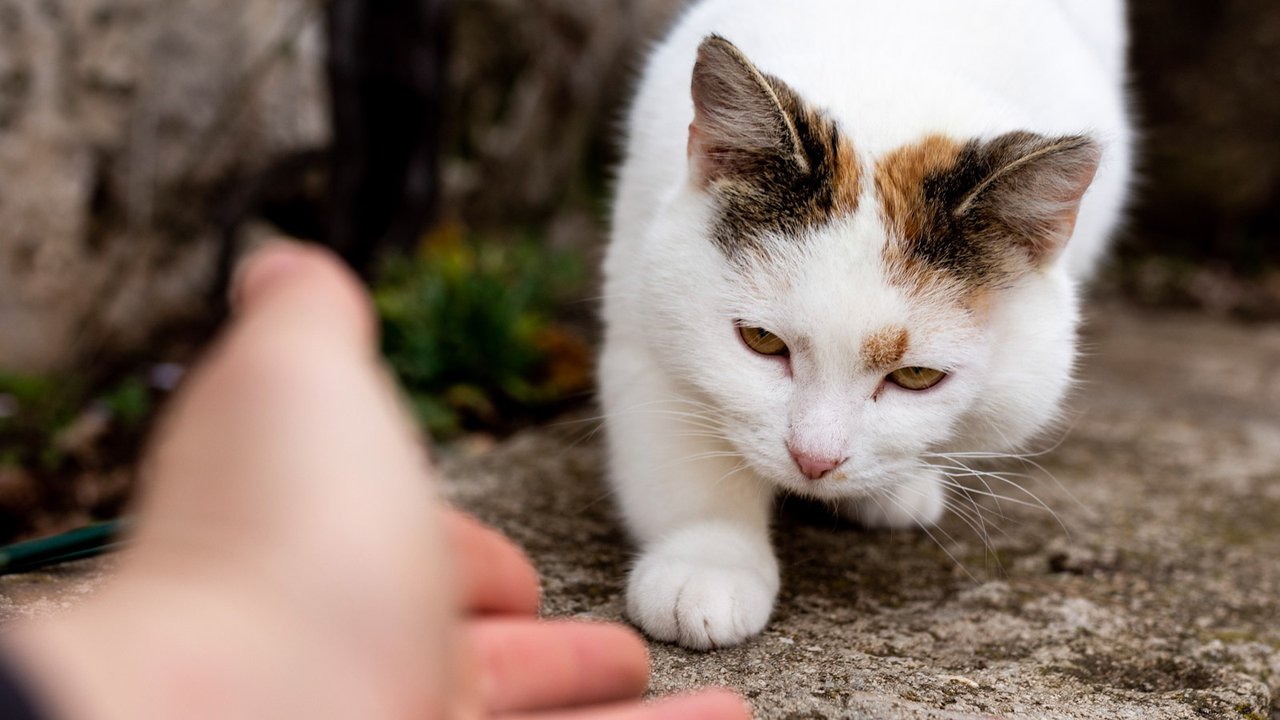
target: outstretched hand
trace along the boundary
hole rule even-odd
[[[711,692],[642,706],[637,700],[649,680],[645,645],[632,631],[611,624],[537,620],[538,582],[531,564],[509,540],[435,500],[425,453],[376,354],[374,320],[367,297],[353,276],[324,251],[279,243],[258,253],[243,270],[238,284],[235,321],[177,397],[154,440],[143,469],[144,485],[136,536],[112,585],[57,618],[15,628],[7,644],[17,666],[55,716],[69,718],[207,717],[412,718],[536,717],[613,720],[746,718],[741,700],[726,692]]]

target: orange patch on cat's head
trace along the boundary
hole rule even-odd
[[[939,288],[948,288],[948,295],[961,288],[945,272],[921,262],[910,250],[910,242],[930,231],[935,214],[946,210],[937,206],[925,192],[925,184],[929,179],[951,173],[957,165],[963,145],[957,140],[941,135],[930,135],[916,143],[898,148],[885,156],[875,165],[874,176],[875,188],[889,237],[884,249],[884,257],[890,281],[918,296]]]
[[[863,342],[860,352],[860,357],[865,367],[871,370],[886,372],[895,369],[905,355],[909,342],[909,334],[906,328],[898,326],[890,326],[882,329],[867,337]]]
[[[944,288],[947,295],[967,296],[976,289],[959,282],[943,267],[932,266],[922,261],[912,250],[913,242],[933,230],[938,214],[946,212],[926,191],[926,184],[933,178],[945,177],[957,170],[964,144],[952,138],[937,134],[927,136],[918,142],[898,148],[881,158],[874,168],[874,183],[888,237],[883,253],[890,281],[918,296]]]
[[[877,162],[873,179],[887,236],[883,254],[891,281],[918,296],[943,294],[968,305],[978,295],[1007,284],[1010,278],[1042,269],[1054,260],[1071,235],[1081,199],[1096,171],[1101,151],[1098,143],[1083,135],[1051,137],[1015,130],[987,140],[974,139],[964,142],[934,134],[888,153]]]
[[[963,145],[954,139],[941,135],[931,135],[914,144],[907,145],[890,152],[876,164],[874,178],[875,187],[886,223],[901,238],[916,238],[928,229],[932,214],[936,211],[924,191],[925,182],[930,178],[947,174],[955,168]]]

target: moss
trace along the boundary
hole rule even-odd
[[[988,662],[996,662],[1020,660],[1032,654],[1034,650],[1029,644],[1021,642],[998,642],[994,643],[987,643],[977,646],[974,650],[974,655]]]
[[[1155,693],[1205,689],[1215,686],[1217,679],[1212,670],[1191,659],[1175,655],[1164,655],[1153,657],[1129,657],[1097,653],[1077,655],[1068,666],[1058,666],[1050,669],[1055,672],[1077,678],[1095,686],[1121,689],[1147,693]]]
[[[1225,644],[1229,644],[1247,642],[1267,642],[1259,638],[1255,632],[1238,630],[1222,630],[1220,631],[1214,631],[1206,634],[1206,638],[1210,640],[1218,640]]]

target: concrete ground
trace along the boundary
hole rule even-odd
[[[1049,438],[1037,462],[1002,465],[1028,492],[997,482],[993,489],[1012,499],[956,498],[968,517],[953,515],[932,533],[869,533],[797,501],[784,502],[775,535],[784,567],[781,600],[765,634],[743,646],[704,654],[655,643],[653,690],[662,693],[709,684],[733,686],[749,697],[759,718],[1228,718],[1280,720],[1280,325],[1237,325],[1197,316],[1098,306],[1090,322],[1083,388],[1072,404],[1074,420],[1064,438]],[[546,613],[620,620],[623,578],[632,550],[619,530],[600,479],[603,462],[590,422],[569,422],[521,434],[484,454],[444,458],[448,494],[459,504],[510,534],[527,549],[545,578]],[[55,610],[101,582],[102,566],[86,562],[51,573],[0,579],[0,617]]]

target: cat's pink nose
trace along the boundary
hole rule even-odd
[[[791,450],[791,455],[803,474],[811,480],[818,480],[828,472],[834,469],[844,462],[844,458],[837,459],[817,457]]]

